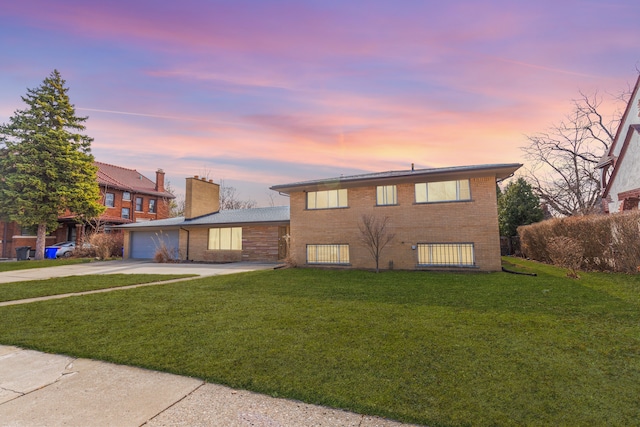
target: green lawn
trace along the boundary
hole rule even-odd
[[[215,383],[431,426],[478,425],[585,425],[638,426],[640,417],[640,277],[582,273],[579,280],[566,278],[563,270],[525,261],[508,259],[519,269],[538,273],[537,278],[503,273],[483,274],[335,271],[294,269],[257,272],[204,278],[187,282],[0,308],[0,343],[104,360],[199,377]]]
[[[75,264],[92,262],[92,258],[66,258],[64,259],[29,260],[25,261],[4,261],[0,262],[0,272],[28,269],[49,267]]]
[[[94,275],[72,276],[42,280],[16,282],[0,284],[0,302],[54,295],[79,292],[147,283],[162,281],[193,276],[185,275],[138,274],[111,274],[107,275]]]

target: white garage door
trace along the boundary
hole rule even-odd
[[[179,247],[179,230],[170,230],[168,231],[136,231],[130,232],[130,257],[136,259],[153,259],[159,246],[163,244],[177,256]]]

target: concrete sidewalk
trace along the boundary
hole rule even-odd
[[[0,346],[0,426],[193,426],[262,427],[313,426],[395,427],[407,426],[397,422],[285,399],[281,399],[207,383],[197,379],[85,359],[76,359],[66,356],[49,354],[7,346]]]

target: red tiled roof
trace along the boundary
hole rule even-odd
[[[160,192],[156,191],[156,184],[145,176],[133,169],[129,169],[96,161],[94,163],[98,168],[97,177],[99,185],[109,188],[113,188],[131,192],[149,194],[159,196],[166,198],[175,198],[174,195],[166,191]]]

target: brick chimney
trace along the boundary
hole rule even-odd
[[[186,190],[184,215],[185,219],[190,219],[213,213],[218,212],[220,207],[219,194],[219,185],[210,180],[207,181],[206,178],[201,178],[194,176],[186,179]]]
[[[159,192],[164,192],[165,190],[164,184],[165,176],[165,172],[161,169],[156,170],[156,175],[155,190]]]

